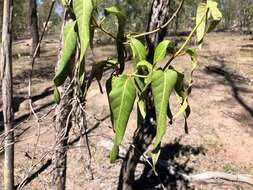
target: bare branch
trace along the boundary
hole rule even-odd
[[[149,35],[156,33],[165,28],[171,23],[178,14],[182,8],[184,3],[184,0],[182,0],[179,6],[170,19],[165,23],[161,26],[157,28],[154,30],[147,32],[132,36],[129,37],[131,38],[138,38]]]

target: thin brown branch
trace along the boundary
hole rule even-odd
[[[55,0],[52,0],[51,6],[49,12],[46,22],[45,27],[44,25],[43,31],[42,33],[39,41],[32,57],[31,64],[31,68],[29,76],[28,85],[28,92],[29,104],[31,111],[38,121],[39,121],[39,119],[34,109],[33,109],[31,96],[31,92],[32,80],[33,70],[35,62],[37,56],[36,56],[40,47],[42,41],[48,25],[51,15],[52,14],[55,3]]]
[[[153,34],[160,31],[161,30],[167,27],[174,19],[178,14],[182,8],[185,0],[182,0],[179,6],[170,19],[161,26],[157,28],[154,30],[147,32],[136,35],[131,36],[128,38],[138,38],[149,35]]]
[[[102,24],[104,21],[105,17],[98,23],[96,19],[93,17],[94,24],[96,24],[93,26],[99,29],[103,32],[108,35],[112,38],[116,40],[116,37],[108,31],[102,26]]]
[[[78,100],[78,104],[80,108],[82,117],[81,118],[81,126],[79,126],[80,130],[80,135],[82,142],[83,140],[83,144],[84,146],[86,141],[86,144],[88,152],[89,157],[88,168],[92,180],[94,179],[94,175],[92,169],[92,153],[91,151],[89,139],[87,131],[88,130],[87,128],[87,124],[86,115],[84,111],[82,110],[86,110],[85,109],[82,104]],[[84,131],[85,137],[85,141],[82,135],[83,131]]]

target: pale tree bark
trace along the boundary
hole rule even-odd
[[[12,98],[13,94],[12,83],[12,22],[13,0],[4,0],[3,13],[2,39],[1,58],[1,64],[2,68],[1,72],[2,78],[2,93],[3,107],[4,125],[6,137],[5,138],[5,147],[4,168],[4,190],[14,190],[14,142],[13,121]]]
[[[3,14],[3,0],[0,0],[0,18],[2,18]],[[2,33],[2,19],[0,19],[0,27]],[[1,33],[1,35],[2,35],[2,34]]]
[[[140,126],[138,126],[137,130],[134,136],[133,145],[129,149],[127,153],[126,157],[122,165],[119,179],[118,190],[133,190],[135,172],[138,162],[141,156],[147,149],[151,144],[153,140],[156,133],[156,120],[155,109],[151,89],[148,89],[146,100],[146,109],[147,114]],[[149,21],[147,31],[151,31],[157,28],[166,22],[168,18],[170,0],[153,0],[149,17]],[[148,49],[147,59],[152,63],[153,58],[154,54],[154,49],[157,44],[164,39],[166,33],[166,29],[147,37]]]
[[[52,189],[55,190],[65,190],[66,182],[67,159],[67,146],[70,128],[71,128],[71,120],[70,122],[72,106],[70,102],[70,101],[73,96],[73,88],[68,88],[71,83],[73,73],[70,73],[69,77],[67,78],[65,82],[62,86],[58,88],[62,98],[59,105],[57,106],[56,113],[55,127],[56,131],[56,144],[53,162],[54,172],[53,171],[52,185]],[[69,11],[66,11],[64,16],[64,20],[63,22],[61,38],[60,47],[57,66],[56,66],[58,69],[60,61],[63,47],[64,38],[63,40],[63,29],[67,22],[69,22],[73,17]],[[73,62],[75,58],[75,54],[74,53],[73,56],[72,60]]]
[[[36,48],[39,42],[39,31],[38,26],[37,9],[37,5],[36,0],[30,0],[29,3],[29,22],[30,30],[32,41],[31,47],[32,47],[31,52],[31,56],[32,58],[36,50]],[[40,56],[40,49],[38,49],[36,55],[36,56]]]

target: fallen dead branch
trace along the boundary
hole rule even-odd
[[[15,189],[20,189],[18,188],[22,186],[23,187],[30,183],[32,181],[37,177],[38,177],[38,175],[47,169],[52,163],[52,159],[48,159],[45,163],[39,166],[38,169],[25,178],[25,180],[20,183],[16,185],[15,184]]]
[[[205,173],[188,175],[183,173],[177,173],[180,175],[186,180],[190,182],[207,183],[219,183],[220,180],[224,180],[229,182],[233,182],[246,184],[253,187],[253,175],[233,174],[226,173],[214,171],[203,172]],[[175,175],[175,173],[176,169],[174,168],[173,167],[169,161],[162,160],[158,160],[157,165],[163,167],[169,168],[168,171],[170,175]],[[112,149],[113,143],[112,141],[107,140],[104,140],[100,141],[99,145],[103,147],[107,150],[109,151]],[[119,157],[123,159],[126,155],[127,151],[124,147],[120,146]],[[144,155],[140,158],[140,162],[146,162],[147,160],[151,161],[151,158],[145,155]]]
[[[217,180],[225,180],[225,181],[241,183],[247,184],[253,187],[253,175],[245,175],[239,174],[235,175],[227,173],[212,171],[208,171],[210,172],[199,173],[201,174],[188,175],[182,174],[183,177],[189,181],[199,182],[204,183],[213,182],[217,182]]]

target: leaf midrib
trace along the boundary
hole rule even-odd
[[[121,94],[123,94],[121,98],[120,104],[119,115],[118,113],[119,116],[117,120],[116,119],[116,124],[117,126],[116,131],[118,129],[118,125],[119,121],[121,118],[122,106],[123,108],[122,102],[124,102],[125,96],[125,92],[127,83],[129,79],[128,78],[125,82],[123,89],[123,93]]]
[[[163,58],[163,51],[159,51],[157,55],[154,57],[156,58],[155,62],[158,62],[161,58],[162,56]],[[167,44],[166,43],[166,45],[167,45]]]
[[[166,79],[166,75],[167,74],[163,73],[164,77],[163,76],[164,83],[163,87],[162,100],[160,106],[159,116],[159,120],[161,123],[160,119],[161,121],[161,115],[163,114],[161,114],[163,110],[160,108],[162,108],[161,104],[162,106],[165,102],[163,101],[165,101],[164,96],[165,98],[165,92],[167,83]]]

